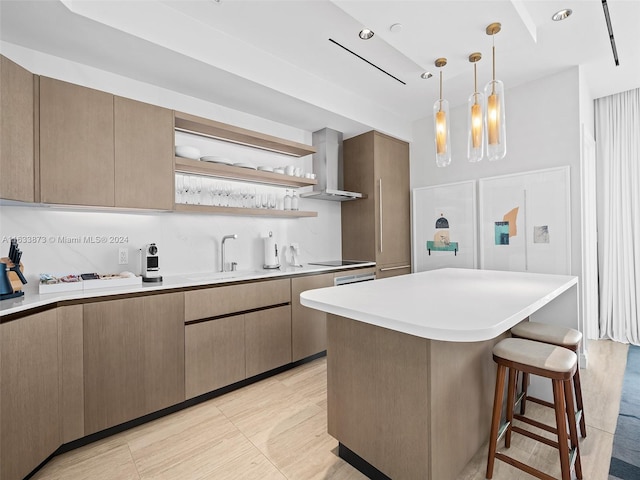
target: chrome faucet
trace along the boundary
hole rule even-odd
[[[221,272],[225,272],[225,243],[227,239],[236,239],[238,238],[237,234],[233,234],[231,235],[227,235],[222,238],[221,247]]]

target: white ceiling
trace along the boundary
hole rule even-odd
[[[413,121],[430,115],[438,92],[438,75],[433,63],[437,57],[448,57],[448,65],[444,69],[444,95],[453,106],[465,103],[473,88],[473,68],[467,57],[476,50],[484,55],[478,66],[479,89],[491,78],[491,38],[484,31],[489,22],[502,22],[502,31],[495,36],[497,77],[510,88],[580,64],[592,96],[596,98],[640,86],[640,0],[608,0],[620,63],[616,68],[609,40],[601,0],[498,0],[494,1],[422,0],[221,0],[111,1],[89,0],[0,0],[1,40],[33,49],[184,93],[192,96],[311,131],[328,126],[345,132],[346,137],[373,128],[408,139]],[[561,8],[573,8],[573,15],[563,22],[552,22],[551,15]],[[401,80],[403,84],[328,40],[332,39]],[[376,32],[371,40],[359,40],[358,33],[364,26]],[[389,27],[397,22],[404,26],[400,32],[391,32]],[[425,70],[436,74],[427,81],[419,76]]]

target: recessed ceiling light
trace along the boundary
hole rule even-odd
[[[572,9],[564,9],[557,12],[552,16],[552,20],[556,21],[560,21],[565,19],[569,17],[572,13]]]
[[[396,33],[400,32],[402,30],[403,26],[401,23],[394,23],[396,24],[392,24],[389,28],[391,32]]]
[[[432,77],[434,75],[430,72],[425,72],[421,74],[421,78],[426,79],[428,79]]]
[[[372,30],[368,29],[364,28],[366,29],[362,29],[359,33],[359,37],[364,40],[367,40],[373,37],[374,36],[374,32]]]

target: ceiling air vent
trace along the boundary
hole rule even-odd
[[[346,51],[375,68],[392,78],[401,84],[406,85],[406,83],[377,65],[351,50],[347,47],[341,44],[333,39],[329,38],[329,41],[345,50]]]
[[[616,66],[619,66],[619,60],[612,27],[611,20],[607,3],[607,0],[602,0],[602,4],[609,36],[615,63]]]

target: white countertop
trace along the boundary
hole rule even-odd
[[[366,282],[306,291],[301,294],[301,303],[308,307],[419,337],[436,340],[462,342],[482,341],[495,338],[564,292],[577,283],[577,277],[573,276],[465,269],[441,269]]]
[[[64,301],[95,298],[113,295],[131,294],[208,285],[217,285],[225,283],[292,276],[333,271],[350,270],[366,267],[374,267],[376,262],[367,262],[355,265],[337,266],[322,266],[305,264],[301,267],[288,267],[277,270],[267,270],[263,269],[247,271],[225,272],[206,272],[168,276],[164,274],[162,283],[142,283],[142,285],[125,286],[108,288],[43,294],[39,294],[37,284],[32,285],[33,281],[25,286],[25,295],[18,298],[0,301],[0,316],[3,316]]]

